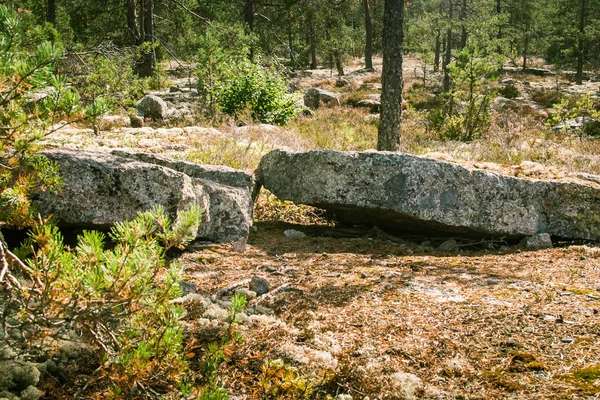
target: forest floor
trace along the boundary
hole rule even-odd
[[[325,226],[258,221],[244,252],[229,245],[209,246],[183,255],[187,275],[200,294],[208,296],[222,288],[256,275],[265,277],[273,288],[287,288],[261,302],[263,318],[240,324],[245,343],[228,347],[229,360],[222,367],[223,382],[235,399],[298,398],[325,398],[329,395],[348,394],[355,399],[407,399],[424,398],[447,399],[591,399],[600,397],[600,247],[575,245],[540,251],[523,251],[514,246],[492,249],[464,247],[452,252],[442,252],[435,248],[444,239],[412,238],[392,242],[367,235],[356,238],[331,238],[336,230]],[[288,238],[283,235],[288,228],[310,233],[305,238]]]

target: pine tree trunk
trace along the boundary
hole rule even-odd
[[[316,45],[316,39],[315,32],[314,23],[311,18],[309,30],[310,43],[311,65],[310,64],[311,69],[317,69],[318,65],[317,66]]]
[[[56,0],[47,0],[47,22],[48,22],[54,25],[56,24]]]
[[[445,42],[445,55],[443,61],[443,70],[444,74],[443,81],[443,89],[444,93],[448,93],[450,90],[451,81],[450,76],[450,71],[449,67],[451,60],[452,34],[453,5],[452,0],[447,1],[449,5],[448,16],[448,25]]]
[[[255,4],[254,0],[246,0],[244,10],[244,18],[250,33],[254,33],[254,24],[255,8]],[[250,60],[254,60],[254,48],[251,43],[250,50]]]
[[[529,45],[529,41],[530,39],[529,36],[530,20],[531,19],[527,18],[525,26],[524,38],[523,55],[523,59],[522,68],[524,71],[527,67],[527,60]]]
[[[131,44],[137,46],[141,45],[141,38],[140,33],[137,26],[137,6],[135,0],[127,0],[127,24],[131,39]]]
[[[586,4],[586,0],[580,0],[580,11],[579,26],[578,49],[577,64],[576,79],[576,83],[580,85],[582,84],[583,78],[584,51],[584,38],[585,22]]]
[[[140,76],[145,77],[152,76],[155,70],[156,64],[156,58],[155,51],[153,46],[154,42],[154,20],[153,16],[154,8],[154,0],[143,0],[143,19],[142,23],[144,35],[143,43],[151,47],[144,50],[144,54],[142,58],[142,64],[140,68]]]
[[[439,70],[440,59],[441,53],[441,44],[442,46],[440,35],[441,37],[441,33],[437,30],[435,41],[434,65],[434,72],[438,72]]]
[[[466,26],[467,6],[467,0],[463,0],[462,3],[461,13],[460,17],[461,21],[461,36],[460,49],[462,49],[466,46],[467,40],[468,35]]]
[[[366,40],[365,45],[365,68],[368,70],[373,70],[372,53],[372,44],[373,36],[372,21],[371,17],[369,4],[368,0],[363,0],[364,15],[365,21]]]
[[[378,133],[377,149],[381,151],[398,151],[400,144],[401,107],[403,82],[402,73],[402,61],[404,9],[404,0],[385,0],[384,7],[383,57],[381,111]]]
[[[500,45],[500,41],[503,37],[502,26],[500,23],[498,27],[497,38],[498,40],[497,53],[500,54],[502,53],[502,49]],[[502,13],[501,0],[497,0],[496,3],[496,13],[497,17],[500,17]]]

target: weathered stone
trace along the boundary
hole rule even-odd
[[[269,281],[264,277],[258,276],[254,276],[251,280],[249,284],[249,290],[253,291],[254,292],[258,295],[263,295],[269,292],[271,286]]]
[[[284,231],[284,236],[290,238],[301,238],[306,237],[306,234],[303,232],[292,229],[290,229]]]
[[[551,238],[551,236],[547,233],[542,233],[534,235],[523,238],[520,242],[520,245],[528,249],[549,249],[553,248],[553,244]]]
[[[252,191],[255,184],[253,175],[248,173],[225,166],[208,165],[202,163],[202,165],[180,160],[175,160],[149,153],[115,150],[110,153],[117,156],[128,158],[147,163],[159,165],[181,172],[193,178],[198,178],[213,181],[225,185],[242,188]]]
[[[162,206],[174,218],[179,211],[187,209],[193,204],[199,204],[204,210],[201,224],[196,237],[219,242],[232,242],[247,237],[252,221],[252,201],[247,174],[239,174],[235,171],[229,171],[234,178],[228,176],[225,170],[207,168],[203,170],[201,166],[196,169],[186,163],[169,165],[168,161],[149,157],[145,163],[142,154],[136,159],[101,153],[56,150],[44,152],[47,157],[59,164],[59,172],[65,182],[60,193],[38,192],[34,194],[34,202],[43,215],[54,215],[59,225],[92,228],[106,228],[117,222],[135,218],[138,212],[145,211],[157,205]],[[231,183],[238,183],[241,187],[221,184],[208,179],[202,179],[195,176],[211,177]],[[191,176],[181,171],[189,172]]]
[[[366,107],[370,108],[371,112],[375,113],[379,112],[381,106],[381,102],[377,100],[369,99],[362,99],[364,100],[359,100],[356,104],[357,107]]]
[[[350,82],[347,79],[343,78],[338,78],[336,81],[335,86],[339,88],[342,87],[348,87],[350,86]]]
[[[321,89],[315,88],[309,88],[304,95],[304,105],[309,108],[314,109],[318,108],[322,104],[329,106],[340,106],[340,101],[337,96],[333,93]]]
[[[449,239],[445,241],[438,247],[438,250],[443,251],[450,251],[455,249],[458,245],[457,241],[454,239]]]
[[[165,101],[161,98],[157,96],[153,95],[145,95],[140,101],[137,106],[137,110],[139,114],[146,118],[157,119],[163,119],[167,116],[168,107]]]
[[[591,118],[576,117],[575,119],[568,120],[563,123],[556,125],[552,128],[554,131],[569,130],[579,130],[586,134],[591,135],[596,135],[600,134],[600,123],[597,119]]]
[[[568,239],[600,240],[600,186],[592,182],[585,184],[564,180],[542,181],[505,176],[490,171],[470,169],[457,164],[404,154],[385,152],[352,152],[316,151],[297,153],[275,150],[262,158],[257,174],[262,185],[280,198],[327,209],[341,221],[351,224],[371,223],[388,230],[517,238],[542,233]]]

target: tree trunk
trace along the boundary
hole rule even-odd
[[[523,54],[523,59],[522,68],[524,71],[527,67],[527,59],[529,44],[529,37],[530,19],[531,18],[527,17],[525,25],[524,39]]]
[[[498,27],[497,38],[498,40],[497,53],[500,54],[502,53],[502,49],[500,44],[500,40],[501,40],[503,35],[502,28],[502,24],[500,23]],[[496,3],[496,14],[498,18],[500,17],[502,13],[501,0],[497,0]]]
[[[131,39],[131,44],[138,46],[142,44],[140,33],[138,29],[137,22],[137,6],[135,0],[127,0],[127,24]]]
[[[292,30],[291,21],[289,21],[288,26],[288,44],[290,56],[290,61],[291,67],[293,70],[296,63],[293,45],[293,35]]]
[[[371,17],[369,4],[368,0],[363,0],[364,15],[365,21],[366,38],[365,47],[365,68],[371,71],[373,70],[372,53],[372,44],[373,36],[372,21]]]
[[[56,24],[56,0],[47,0],[47,22],[48,22],[54,25]]]
[[[255,0],[246,0],[244,10],[244,18],[249,30],[249,33],[253,34],[254,30],[255,5]],[[250,60],[254,60],[254,47],[251,43],[250,50]]]
[[[448,25],[445,42],[445,55],[443,61],[443,70],[444,74],[443,81],[443,89],[444,93],[448,93],[450,90],[451,81],[450,76],[450,71],[449,67],[451,60],[452,36],[452,27],[453,9],[453,5],[452,0],[447,1],[449,5],[448,16]]]
[[[586,4],[586,0],[580,0],[580,11],[579,26],[578,49],[577,64],[576,79],[576,83],[581,86],[583,79],[584,50],[584,38],[585,22]]]
[[[150,47],[145,49],[142,59],[142,64],[140,70],[140,76],[145,77],[152,76],[155,70],[156,64],[156,58],[154,46],[154,26],[153,22],[154,0],[143,0],[143,23],[142,23],[144,35],[143,43]]]
[[[461,19],[461,37],[460,48],[461,50],[466,46],[468,33],[467,32],[466,22],[467,10],[467,0],[463,0],[462,3],[460,19]]]
[[[316,45],[316,40],[314,23],[311,18],[311,20],[309,23],[309,28],[310,46],[311,62],[311,66],[310,64],[311,69],[317,69],[318,65],[317,66]]]
[[[383,59],[381,106],[381,112],[378,133],[377,149],[381,151],[398,151],[400,144],[400,132],[403,79],[402,74],[402,58],[403,38],[404,0],[385,0],[384,5]]]
[[[433,65],[434,71],[434,72],[438,72],[439,70],[440,59],[441,51],[441,34],[439,30],[436,32],[435,43],[434,66]]]

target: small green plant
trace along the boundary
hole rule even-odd
[[[219,370],[221,366],[227,359],[226,352],[226,348],[234,343],[243,343],[243,338],[234,327],[240,322],[239,315],[244,309],[247,301],[245,297],[236,293],[232,299],[232,303],[226,321],[226,333],[223,337],[220,342],[216,342],[210,343],[205,354],[204,367],[203,374],[206,381],[206,385],[200,396],[200,400],[226,400],[230,398],[227,391],[223,386],[219,374]]]
[[[504,97],[509,99],[513,99],[518,97],[521,96],[519,89],[515,86],[511,84],[504,86],[498,91],[498,94]]]
[[[489,127],[490,120],[489,107],[494,91],[491,85],[499,68],[499,64],[496,59],[485,56],[471,41],[457,56],[456,61],[450,65],[450,73],[453,84],[452,90],[448,93],[444,110],[441,130],[443,138],[464,141],[471,141],[481,136],[484,130]]]
[[[564,98],[558,103],[553,106],[553,113],[548,122],[549,126],[561,125],[563,131],[568,131],[567,121],[576,118],[581,118],[581,129],[579,129],[580,135],[600,136],[600,112],[596,108],[589,94],[587,94],[575,99],[571,98]]]

